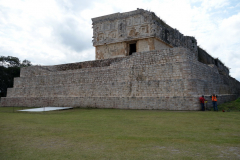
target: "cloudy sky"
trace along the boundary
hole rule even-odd
[[[183,35],[194,36],[197,40],[199,45],[214,57],[223,61],[230,68],[230,75],[239,80],[240,80],[240,0],[120,0],[122,1],[114,0],[0,0],[0,56],[14,56],[20,58],[20,60],[26,59],[30,60],[33,64],[50,65],[94,60],[95,54],[92,44],[92,33],[91,18],[97,17],[118,12],[125,12],[135,10],[138,8],[146,9],[154,12],[162,19],[171,26],[178,29]]]

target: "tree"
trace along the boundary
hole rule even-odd
[[[27,67],[32,65],[30,61],[25,59],[25,60],[22,61],[21,67]]]
[[[13,83],[14,77],[19,77],[20,75],[20,68],[23,67],[31,66],[32,65],[30,61],[26,60],[20,61],[19,58],[10,56],[4,57],[6,56],[1,56],[0,59],[0,97],[5,97],[7,93],[7,88],[11,88],[13,87]]]

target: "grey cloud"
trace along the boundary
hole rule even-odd
[[[69,12],[70,11],[78,11],[82,10],[86,8],[89,8],[87,9],[92,8],[90,7],[94,5],[93,4],[94,0],[68,0],[66,3],[64,0],[60,0],[56,2],[58,3],[58,5],[65,10]],[[69,7],[68,3],[72,4]]]
[[[9,8],[5,7],[0,5],[0,14],[2,18],[7,19],[9,18],[8,13]]]
[[[19,58],[17,54],[17,53],[14,52],[9,50],[6,50],[4,47],[0,46],[0,56],[11,56],[18,57]]]
[[[22,28],[14,24],[8,23],[6,26],[4,22],[4,21],[9,22],[9,19],[12,17],[9,15],[10,11],[12,12],[16,12],[17,14],[21,14],[21,12],[17,10],[17,11],[10,8],[4,7],[0,5],[0,15],[1,19],[5,19],[2,21],[0,19],[0,25],[1,25],[0,27],[1,31],[4,30],[11,30],[11,29],[13,30],[22,31]]]
[[[0,56],[11,56],[19,58],[20,61],[22,61],[26,59],[32,62],[34,61],[34,58],[26,56],[23,56],[16,52],[12,50],[10,49],[12,48],[7,49],[7,48],[0,46]]]
[[[62,44],[69,47],[77,52],[84,51],[82,50],[88,49],[92,47],[92,43],[91,40],[92,36],[88,34],[88,31],[85,31],[83,27],[82,29],[81,23],[80,25],[76,20],[72,18],[67,18],[69,19],[65,19],[63,23],[58,23],[54,25],[54,35],[59,38]],[[87,30],[89,30],[88,28]]]

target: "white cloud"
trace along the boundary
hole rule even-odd
[[[231,68],[230,71],[232,76],[238,78],[236,79],[240,79],[240,71],[239,73],[240,65],[240,26],[240,11],[238,14],[222,20],[219,24],[215,31],[210,35],[210,39],[213,39],[213,43],[212,41],[210,46],[208,44],[209,52],[213,53],[213,55],[220,58],[227,66]]]

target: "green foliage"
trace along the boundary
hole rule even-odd
[[[15,113],[12,107],[0,107],[0,159],[91,159],[145,159],[143,160],[161,159],[239,159],[240,143],[240,119],[239,112],[197,112],[193,111],[189,112],[174,112],[147,110],[128,110],[106,109],[77,109],[39,113],[32,113],[16,112],[19,108],[15,107]]]
[[[227,112],[232,111],[240,111],[240,98],[237,99],[237,100],[225,103],[222,104],[218,106],[220,112],[221,111],[223,110]]]
[[[21,62],[17,57],[7,56],[9,57],[1,56],[0,59],[0,93],[0,97],[5,97],[7,92],[7,88],[9,88],[13,87],[13,81],[14,77],[19,77],[20,75],[20,68],[23,67],[31,66],[31,62],[27,60],[23,60],[22,64]]]
[[[25,60],[22,61],[21,67],[25,67],[30,66],[32,65],[30,61],[25,59]]]
[[[237,100],[234,101],[240,104],[240,99],[239,97]]]
[[[20,61],[17,57],[7,56],[9,57],[1,56],[0,59],[1,66],[8,67],[14,67],[12,66],[17,67],[21,66],[20,65]]]

